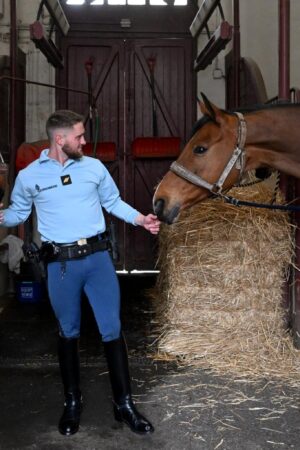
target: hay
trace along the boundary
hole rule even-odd
[[[293,240],[294,228],[291,224],[287,213],[263,209],[231,206],[220,200],[211,199],[183,212],[178,222],[171,226],[163,225],[160,235],[160,248],[158,265],[161,271],[153,294],[158,334],[157,344],[158,352],[157,357],[163,359],[176,359],[183,364],[210,369],[219,374],[232,373],[241,376],[266,377],[278,377],[290,379],[300,378],[300,354],[293,346],[291,337],[285,329],[286,313],[282,305],[282,292],[293,256]],[[231,189],[230,195],[246,200],[269,203],[273,191],[265,182],[251,187]],[[277,201],[282,201],[279,194]]]

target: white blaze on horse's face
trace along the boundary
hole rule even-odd
[[[198,176],[210,184],[214,184],[219,178],[230,159],[237,140],[236,129],[237,119],[233,116],[215,108],[213,118],[208,113],[200,122],[199,127],[185,147],[176,162],[189,171]],[[170,170],[165,176],[157,188],[153,200],[154,211],[163,222],[170,223],[176,221],[181,210],[185,209],[207,198],[211,193],[207,189],[197,186],[173,173]],[[239,171],[233,168],[224,184],[224,189],[232,186],[239,176]]]

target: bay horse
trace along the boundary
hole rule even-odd
[[[224,192],[230,188],[241,179],[244,173],[250,170],[262,168],[272,168],[300,179],[300,105],[292,104],[282,104],[264,105],[247,110],[243,113],[226,111],[219,108],[209,101],[205,95],[201,93],[203,100],[199,102],[203,116],[195,125],[191,139],[187,143],[176,161],[172,163],[171,167],[157,187],[153,199],[153,208],[155,213],[161,221],[170,224],[176,221],[181,211],[213,195],[222,196]]]

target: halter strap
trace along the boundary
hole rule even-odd
[[[244,148],[246,142],[247,130],[247,125],[244,117],[242,113],[238,112],[235,112],[239,120],[238,132],[237,147]]]
[[[237,144],[237,148],[240,148],[242,151],[239,160],[237,161],[236,168],[240,170],[240,179],[242,176],[242,174],[244,170],[245,163],[244,152],[244,148],[246,140],[247,132],[247,125],[244,117],[242,113],[239,112],[235,112],[239,120],[238,133]]]
[[[197,186],[202,187],[210,191],[213,191],[214,185],[209,183],[203,179],[199,176],[193,173],[175,161],[170,165],[170,170],[175,173],[175,174]]]
[[[218,180],[213,184],[209,183],[201,177],[195,174],[180,164],[175,161],[171,164],[170,169],[175,174],[197,186],[202,187],[208,190],[213,193],[221,195],[223,185],[231,170],[235,167],[240,171],[240,177],[241,179],[244,169],[245,162],[244,153],[244,148],[246,140],[247,132],[247,126],[243,114],[239,112],[235,112],[238,118],[238,129],[237,144],[230,159],[224,169]]]

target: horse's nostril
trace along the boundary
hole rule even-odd
[[[164,209],[164,205],[165,203],[163,199],[159,199],[155,201],[154,206],[154,212],[158,217],[161,216],[162,213]]]

